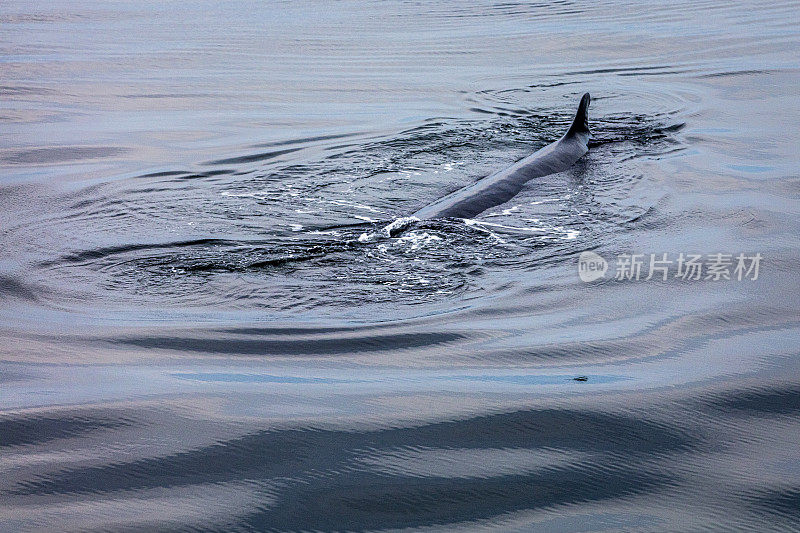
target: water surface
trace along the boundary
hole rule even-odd
[[[787,530],[800,528],[800,389],[798,263],[800,175],[796,2],[681,2],[660,6],[620,0],[593,2],[350,2],[197,3],[5,2],[0,19],[0,530],[69,530],[370,531],[391,529],[541,531]],[[533,181],[514,199],[471,220],[426,220],[392,239],[361,237],[555,140],[566,130],[582,93],[591,91],[591,150],[572,170]],[[762,254],[758,280],[614,279],[613,261],[620,254]],[[578,255],[589,249],[613,262],[606,278],[585,284],[578,276]]]

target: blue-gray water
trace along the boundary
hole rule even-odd
[[[605,531],[800,530],[800,273],[800,135],[798,2],[680,1],[662,5],[625,0],[533,2],[175,2],[4,2],[0,15],[0,531],[348,531],[399,530]],[[360,236],[518,159],[562,135],[583,92],[591,92],[592,149],[572,170],[533,181],[513,200],[471,220],[429,221],[394,238],[358,240]],[[762,254],[758,279],[728,280],[667,278],[614,280],[615,257],[628,254]],[[612,262],[605,279],[584,283],[578,276],[578,255],[588,249]]]

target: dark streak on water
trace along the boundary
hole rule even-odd
[[[395,529],[593,531],[800,530],[800,316],[797,296],[800,177],[796,2],[468,2],[217,3],[182,4],[4,2],[0,25],[0,531],[366,531]],[[590,153],[570,171],[533,181],[517,198],[470,221],[446,220],[416,223],[396,238],[366,238],[388,223],[555,140],[568,124],[580,94],[592,92]],[[579,281],[576,256],[587,249],[611,259],[621,253],[762,253],[762,271],[758,281]]]

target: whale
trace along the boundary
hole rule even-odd
[[[570,127],[562,137],[506,168],[493,173],[438,200],[418,210],[405,220],[421,220],[445,218],[454,218],[469,219],[491,208],[506,202],[518,194],[529,180],[566,170],[588,152],[588,144],[590,133],[588,123],[588,110],[591,95],[587,93],[582,96],[574,119]]]

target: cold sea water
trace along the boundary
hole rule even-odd
[[[763,531],[800,530],[800,206],[799,3],[780,1],[702,1],[384,2],[27,2],[5,0],[0,7],[0,531]],[[380,234],[385,225],[536,150],[564,133],[584,92],[592,93],[590,152],[568,171],[532,180],[516,198],[474,218],[421,221],[392,239]],[[580,255],[594,255],[579,276]]]

